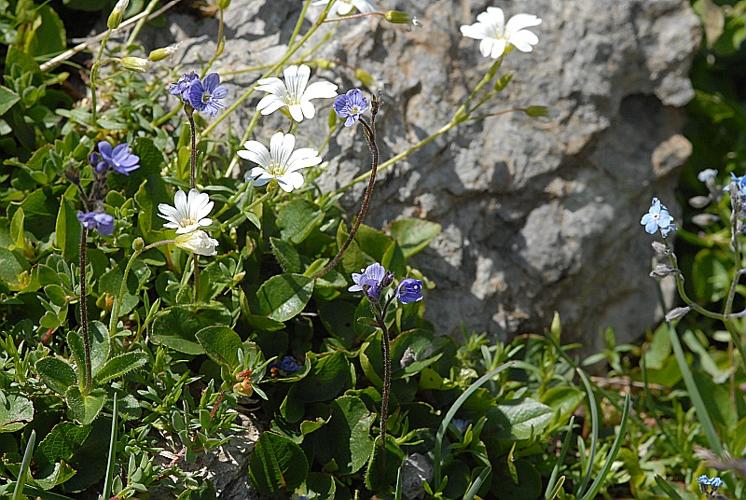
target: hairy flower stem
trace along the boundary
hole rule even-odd
[[[359,228],[367,215],[374,188],[379,160],[379,151],[375,132],[376,118],[380,105],[379,100],[374,96],[372,100],[371,111],[371,120],[370,124],[362,118],[358,122],[362,124],[368,145],[371,157],[371,162],[370,175],[368,180],[368,184],[363,195],[360,208],[357,214],[347,238],[333,259],[320,271],[314,275],[314,279],[321,278],[334,268],[335,268],[354,239]]]
[[[188,118],[190,129],[190,141],[191,145],[190,164],[190,188],[195,189],[196,187],[197,151],[196,144],[196,125],[194,119],[194,108],[186,103],[184,108]],[[199,296],[199,258],[195,253],[193,261],[194,287],[194,300],[196,301]]]
[[[90,75],[91,101],[91,125],[97,129],[97,88],[98,72],[101,62],[104,50],[112,31],[110,28],[105,34],[102,40],[97,53],[96,58],[93,63],[91,68]]]
[[[80,318],[82,330],[82,337],[84,350],[85,378],[84,392],[87,394],[92,388],[91,348],[88,318],[87,299],[87,279],[86,275],[87,257],[87,239],[88,229],[82,225],[79,253],[80,294],[79,303],[80,301]]]
[[[383,451],[382,460],[385,469],[385,462],[386,430],[388,415],[388,410],[391,388],[391,371],[390,338],[389,332],[385,322],[385,316],[389,306],[394,298],[393,294],[387,301],[383,309],[378,299],[370,299],[371,303],[371,309],[375,317],[377,324],[382,331],[382,343],[383,365],[384,374],[382,392],[380,420],[380,425]]]

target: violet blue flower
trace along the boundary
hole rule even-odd
[[[191,73],[185,74],[175,83],[172,83],[169,87],[169,92],[170,94],[181,98],[185,103],[189,104],[189,91],[193,82],[199,79],[197,73],[193,71]]]
[[[402,280],[397,289],[397,296],[399,301],[404,304],[421,301],[423,297],[422,292],[422,281],[411,278],[407,278]]]
[[[702,475],[698,477],[697,482],[700,488],[700,491],[708,496],[715,496],[718,490],[724,483],[720,478],[716,476],[711,479],[706,475]]]
[[[92,153],[89,157],[89,162],[94,166],[96,173],[103,174],[108,169],[112,169],[120,174],[127,175],[140,167],[139,160],[139,156],[132,154],[130,147],[126,142],[113,147],[108,141],[100,141],[98,144],[98,152]]]
[[[392,277],[380,263],[375,263],[370,265],[359,273],[352,273],[352,277],[354,284],[347,289],[352,292],[362,291],[371,299],[378,299],[383,288],[387,286],[391,283]]]
[[[334,103],[334,108],[338,116],[346,119],[344,126],[349,127],[357,123],[364,112],[368,109],[369,105],[361,90],[354,88],[336,97]]]
[[[456,418],[452,418],[451,423],[463,434],[466,430],[470,424],[469,420]]]
[[[225,86],[220,85],[220,76],[216,73],[211,73],[204,78],[204,80],[196,79],[190,85],[188,97],[189,104],[197,111],[203,112],[212,117],[214,117],[224,106],[220,101],[226,97],[228,92]]]
[[[286,373],[291,374],[298,372],[301,368],[301,365],[291,356],[284,356],[277,365],[280,370]]]
[[[665,239],[670,232],[675,229],[673,219],[668,210],[660,201],[658,198],[653,198],[650,209],[649,209],[648,213],[644,214],[641,220],[641,225],[645,226],[645,231],[650,234],[655,234],[659,229]]]
[[[89,230],[95,229],[101,234],[105,236],[109,236],[113,233],[115,224],[113,216],[101,211],[91,211],[87,212],[77,211],[77,217],[80,223]]]

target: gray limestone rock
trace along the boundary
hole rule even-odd
[[[428,295],[429,316],[441,332],[453,332],[462,327],[503,335],[544,328],[558,310],[568,337],[585,339],[585,346],[599,346],[601,330],[612,325],[624,341],[637,336],[657,318],[655,282],[648,277],[651,257],[650,239],[638,223],[654,194],[672,207],[677,172],[692,148],[680,134],[684,117],[680,109],[694,94],[686,74],[700,37],[699,23],[686,0],[507,0],[498,3],[510,15],[524,11],[542,17],[542,25],[533,29],[541,40],[533,53],[511,52],[502,69],[514,73],[513,83],[484,111],[493,112],[536,103],[550,107],[550,119],[535,120],[517,112],[462,125],[381,174],[368,223],[380,227],[401,216],[416,216],[441,223],[444,231],[431,248],[416,258],[415,264],[438,284]],[[425,26],[419,30],[369,19],[327,24],[311,42],[334,30],[333,37],[318,56],[336,62],[336,68],[313,71],[346,87],[359,84],[351,68],[362,68],[375,77],[385,102],[379,123],[383,160],[403,150],[440,128],[491,64],[479,54],[477,41],[462,38],[458,26],[474,22],[475,15],[497,2],[482,0],[378,0],[385,9],[400,9],[416,15]],[[283,52],[302,2],[296,0],[234,0],[227,13],[226,50],[214,68],[222,72],[275,61]],[[148,33],[153,46],[183,40],[182,66],[209,59],[215,47],[216,21],[181,13],[168,15],[168,29]],[[329,190],[344,184],[369,168],[362,133],[344,129],[330,144],[322,186]],[[256,94],[238,111],[230,126],[240,136],[261,95]],[[230,87],[235,96],[259,75],[254,72],[231,76]],[[304,122],[298,132],[314,142],[324,132]],[[265,142],[280,121],[273,115],[258,132]],[[363,188],[357,185],[343,200],[352,209]],[[320,112],[326,117],[330,102]],[[319,12],[312,7],[309,19]]]

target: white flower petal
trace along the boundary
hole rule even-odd
[[[332,98],[337,96],[337,85],[331,82],[322,80],[310,84],[301,97],[303,101],[321,98]]]
[[[267,78],[261,79],[256,83],[258,83],[257,90],[267,92],[278,95],[283,95],[285,92],[285,85],[281,79],[276,77]]]
[[[481,23],[477,23],[470,25],[462,25],[460,28],[462,35],[469,38],[480,40],[492,36],[486,33],[485,25]]]
[[[496,42],[496,39],[486,38],[481,41],[479,47],[481,53],[483,57],[489,57],[492,51],[493,46]]]
[[[505,27],[504,14],[503,10],[497,7],[489,7],[485,10],[491,24],[496,28],[497,33],[502,33]],[[479,17],[476,19],[480,20]]]
[[[494,41],[491,52],[490,57],[496,59],[500,57],[504,52],[507,45],[507,41],[503,39],[499,39]]]
[[[336,11],[337,15],[342,16],[348,15],[352,11],[353,5],[343,0],[339,0],[336,5]]]
[[[304,117],[303,118],[303,113],[300,105],[298,104],[288,105],[288,109],[292,118],[296,121],[298,122],[302,122]]]
[[[543,21],[535,15],[525,14],[517,14],[509,19],[505,27],[505,36],[509,37],[513,34],[528,27],[537,26]]]
[[[360,12],[365,13],[373,12],[377,10],[376,6],[367,0],[351,0],[352,5]]]
[[[315,114],[315,109],[312,103],[311,102],[306,100],[307,101],[302,101],[300,105],[301,106],[301,110],[306,119],[310,119],[314,118]]]
[[[519,50],[523,52],[531,52],[534,45],[538,44],[539,40],[537,36],[533,33],[527,30],[522,30],[515,33],[509,38],[508,42],[514,46]]]
[[[318,154],[317,151],[311,148],[302,148],[293,152],[288,162],[288,172],[290,172],[304,168],[317,165],[321,163],[322,159]]]
[[[264,145],[257,141],[247,141],[244,145],[245,150],[239,150],[237,153],[238,156],[258,164],[265,168],[269,167],[271,160],[270,153]]]
[[[268,94],[261,99],[257,105],[257,110],[263,115],[268,115],[272,113],[286,105],[283,99],[273,94]]]

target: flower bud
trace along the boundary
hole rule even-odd
[[[687,314],[691,309],[691,307],[687,306],[685,307],[678,307],[670,311],[666,314],[665,318],[667,322],[671,322],[681,318]]]
[[[223,10],[227,9],[230,5],[231,4],[231,0],[218,0],[218,8],[222,10]]]
[[[696,196],[689,199],[689,203],[693,208],[700,209],[706,207],[710,202],[710,197],[704,196]]]
[[[126,56],[121,59],[120,62],[123,67],[129,70],[139,72],[145,72],[149,70],[152,65],[152,62],[146,59],[130,56]]]
[[[132,245],[132,249],[136,252],[142,252],[144,248],[144,241],[140,236],[133,241]]]
[[[693,216],[691,220],[695,224],[701,227],[705,227],[720,220],[719,216],[712,214],[698,214]]]
[[[129,4],[129,0],[119,0],[112,11],[107,21],[107,27],[110,29],[114,29],[118,28],[122,21],[125,12]]]
[[[652,246],[655,252],[659,255],[666,256],[670,254],[670,251],[668,247],[664,244],[660,242],[656,241],[652,242]]]
[[[407,13],[402,11],[390,10],[385,13],[384,18],[388,21],[395,24],[408,24],[414,26],[421,27],[422,25],[417,19],[416,17],[411,16]]]
[[[148,56],[148,59],[153,62],[157,62],[165,59],[171,56],[177,51],[179,44],[175,44],[169,46],[155,49],[150,52]]]
[[[671,275],[675,275],[678,271],[674,268],[665,264],[658,264],[650,273],[650,277],[657,279],[661,279]]]

